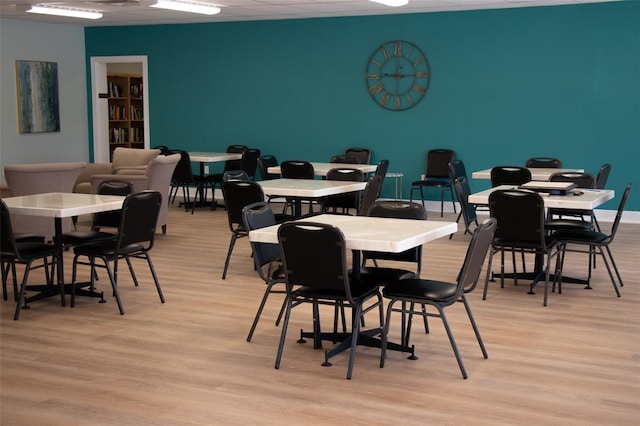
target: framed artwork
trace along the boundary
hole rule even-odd
[[[59,101],[57,63],[51,62],[16,60],[17,97],[18,105],[18,123],[19,133],[60,132]]]

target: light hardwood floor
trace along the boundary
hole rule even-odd
[[[237,242],[226,281],[220,279],[230,235],[225,211],[198,210],[192,215],[172,206],[167,235],[158,237],[152,255],[167,301],[161,304],[144,264],[136,263],[141,283],[137,289],[124,269],[119,286],[126,314],[120,316],[105,279],[97,284],[109,301],[101,305],[94,299],[78,298],[76,308],[61,308],[58,298],[32,303],[31,309],[23,311],[19,321],[12,321],[14,301],[0,302],[1,348],[1,425],[207,425],[350,424],[509,425],[528,424],[587,425],[640,425],[640,225],[622,225],[612,249],[625,281],[621,298],[616,297],[601,259],[594,274],[592,290],[565,284],[563,294],[550,294],[548,307],[542,307],[542,291],[527,296],[527,287],[507,281],[504,290],[494,283],[485,302],[477,289],[469,298],[490,356],[483,359],[461,305],[449,308],[449,318],[470,378],[463,380],[440,321],[432,318],[429,336],[416,327],[412,336],[419,360],[407,360],[405,354],[390,352],[384,369],[379,368],[379,349],[358,347],[352,381],[346,380],[347,352],[334,358],[332,368],[321,367],[323,352],[295,342],[301,328],[310,329],[310,309],[294,309],[280,370],[273,369],[280,329],[273,324],[283,297],[272,297],[251,343],[245,338],[265,287],[253,269],[247,238]],[[458,232],[452,240],[442,239],[425,245],[423,276],[454,281],[470,238]],[[566,274],[586,275],[585,255],[570,254]],[[398,335],[399,317],[392,318],[392,337]],[[71,253],[66,254],[67,274],[70,278]],[[31,279],[40,280],[41,272],[35,272]],[[432,219],[441,220],[436,213],[429,214]]]

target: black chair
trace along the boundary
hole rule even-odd
[[[233,180],[242,180],[246,181],[250,180],[250,178],[244,170],[230,170],[232,171],[227,171],[223,173],[223,182],[227,182]]]
[[[388,169],[389,164],[389,160],[383,159],[378,162],[376,169],[374,173],[374,177],[379,176],[383,183],[386,176]]]
[[[352,307],[352,325],[351,334],[337,346],[325,353],[324,366],[330,366],[329,359],[336,354],[350,347],[350,353],[346,378],[351,380],[356,349],[359,340],[366,336],[360,332],[360,324],[365,314],[377,307],[379,311],[380,327],[377,331],[378,335],[383,325],[383,307],[378,285],[364,282],[352,282],[348,279],[346,248],[344,236],[338,228],[325,224],[306,221],[282,223],[278,231],[278,237],[286,273],[286,289],[287,293],[284,320],[275,365],[276,370],[280,367],[281,360],[292,308],[308,303],[312,304],[313,318],[314,344],[322,340],[319,305],[331,305],[335,308]],[[372,304],[365,306],[372,299]]]
[[[562,163],[559,159],[550,157],[532,157],[527,160],[524,167],[531,168],[562,168]]]
[[[492,187],[503,185],[521,185],[530,181],[531,181],[531,173],[527,168],[518,166],[499,166],[491,168],[491,183]]]
[[[449,175],[451,180],[454,184],[454,191],[455,189],[455,183],[457,178],[462,177],[467,178],[466,168],[462,160],[456,159],[449,163]],[[458,224],[463,215],[462,210],[462,203],[456,191],[456,198],[461,206],[461,210],[456,220]],[[454,235],[452,233],[449,238],[451,239]]]
[[[260,278],[266,283],[266,288],[262,299],[247,337],[247,341],[251,341],[253,335],[256,328],[265,305],[270,294],[286,294],[286,289],[273,289],[279,284],[285,285],[286,281],[283,268],[281,266],[281,259],[280,248],[278,244],[251,242],[252,252],[256,269]],[[244,227],[247,232],[261,228],[274,225],[277,223],[273,212],[267,203],[263,202],[257,202],[245,206],[242,211],[243,223]],[[278,325],[284,309],[284,303],[275,324]]]
[[[258,161],[261,153],[259,149],[250,148],[244,151],[242,155],[241,164],[240,170],[244,171],[247,175],[250,180],[254,180],[257,172],[258,166]]]
[[[31,300],[25,296],[27,291],[41,291],[43,285],[27,285],[30,271],[42,267],[45,271],[47,283],[46,286],[54,286],[54,274],[48,274],[48,258],[51,258],[52,262],[57,263],[59,260],[59,249],[54,245],[44,243],[44,239],[40,240],[38,236],[30,236],[22,235],[22,241],[18,242],[15,237],[8,207],[3,200],[0,199],[0,216],[1,216],[0,241],[0,265],[2,265],[3,297],[6,299],[6,277],[10,268],[14,278],[14,298],[18,294],[14,320],[18,320],[22,307],[26,308]],[[23,276],[18,294],[16,277],[16,263],[25,265]],[[58,283],[62,305],[65,305],[64,287],[62,282]],[[34,265],[34,261],[42,260],[42,264]]]
[[[183,204],[187,212],[191,206],[191,213],[193,214],[199,198],[200,204],[204,205],[206,198],[207,190],[209,183],[208,179],[202,176],[194,175],[192,171],[192,167],[189,152],[182,150],[170,151],[170,154],[180,154],[180,159],[173,171],[168,200],[170,204],[174,203],[177,193],[181,188],[183,197]],[[189,189],[193,187],[197,189],[193,201],[191,201]]]
[[[575,249],[567,249],[568,245],[588,246],[589,259],[587,288],[591,288],[590,286],[592,266],[592,261],[597,248],[597,253],[601,256],[605,264],[613,286],[617,296],[620,297],[620,293],[613,272],[615,272],[619,286],[623,287],[623,282],[620,274],[612,254],[610,246],[615,237],[632,185],[630,182],[626,188],[621,199],[614,222],[613,223],[611,233],[608,234],[594,230],[580,229],[565,229],[554,232],[553,236],[559,243],[561,252],[560,267],[560,274],[561,274],[565,256],[567,251],[583,251]],[[559,290],[561,293],[561,278],[558,278]]]
[[[150,256],[150,252],[154,244],[158,215],[163,201],[160,192],[148,190],[131,194],[126,197],[123,203],[121,221],[116,239],[106,239],[79,245],[74,248],[74,254],[72,278],[71,306],[75,307],[75,297],[77,289],[89,286],[92,290],[95,286],[95,268],[100,267],[106,269],[120,313],[125,314],[118,289],[118,263],[120,259],[126,259],[135,287],[139,284],[130,259],[145,259],[152,275],[161,303],[165,302],[158,278]],[[91,282],[77,283],[77,273],[78,265],[86,265],[91,267]],[[81,257],[86,257],[89,261],[80,261]],[[103,265],[96,264],[97,259],[101,260]],[[113,262],[113,269],[112,269],[109,262]]]
[[[590,229],[598,224],[593,210],[564,209],[558,208],[550,208],[547,212],[547,219],[545,226],[548,232],[558,230],[571,228]],[[552,174],[549,178],[549,182],[567,182],[576,184],[577,188],[586,189],[593,189],[595,185],[595,178],[590,173],[568,172],[559,172]],[[585,220],[586,216],[590,220]]]
[[[280,166],[281,170],[281,178],[298,179],[315,179],[315,173],[313,165],[309,162],[305,161],[292,160],[282,161]],[[286,213],[288,207],[290,206],[292,210],[292,214],[294,214],[294,200],[288,197],[282,213]],[[308,200],[309,208],[309,213],[313,213],[313,200]]]
[[[605,186],[609,176],[611,169],[611,164],[606,163],[602,165],[596,177],[596,181],[595,186],[596,189],[605,189]]]
[[[14,298],[16,301],[18,297],[16,269],[11,267],[10,257],[6,259],[3,258],[0,262],[0,275],[2,279],[3,293],[3,300],[8,300],[7,285],[8,274],[11,269],[12,272],[13,286],[14,294]],[[28,242],[33,243],[45,243],[45,235],[25,233],[14,233],[14,239],[16,243]]]
[[[335,214],[339,209],[343,213],[348,213],[350,209],[354,209],[357,213],[359,206],[360,196],[360,192],[352,192],[350,193],[338,194],[325,197],[322,202],[322,211],[333,211]],[[327,173],[326,178],[328,180],[363,182],[364,178],[364,173],[360,170],[343,167],[330,169]]]
[[[216,209],[215,196],[215,191],[216,187],[221,187],[222,179],[225,171],[238,170],[242,169],[242,158],[235,160],[226,160],[224,164],[223,171],[219,173],[210,174],[206,176],[206,179],[209,187],[211,187],[214,196],[214,200],[212,203],[212,209]],[[227,153],[239,153],[241,154],[250,148],[244,145],[229,145],[226,150]]]
[[[362,280],[372,281],[380,285],[386,285],[399,279],[412,278],[420,276],[422,264],[422,245],[400,253],[364,251],[361,253],[362,263],[360,270],[360,276]],[[427,214],[425,208],[420,203],[412,202],[384,201],[379,200],[373,203],[368,212],[368,216],[374,217],[398,218],[402,219],[423,220],[427,220]],[[403,268],[385,267],[377,267],[377,260],[414,263],[417,266],[415,272]],[[371,267],[365,266],[368,260],[373,261],[375,266]]]
[[[371,160],[371,150],[367,148],[357,147],[351,147],[346,149],[344,154],[346,158],[356,158],[359,164],[370,164]]]
[[[117,234],[113,232],[100,231],[104,228],[114,228],[117,230],[121,223],[122,210],[115,211],[110,211],[94,213],[92,219],[92,223],[89,230],[74,230],[62,234],[62,244],[64,248],[102,239],[116,238]],[[130,181],[108,180],[100,183],[98,187],[97,193],[101,195],[112,195],[127,196],[133,192],[133,185]]]
[[[453,150],[445,149],[431,149],[426,156],[426,168],[423,179],[412,182],[410,193],[410,201],[413,201],[413,194],[415,190],[419,190],[423,206],[425,201],[424,192],[424,188],[436,188],[440,189],[441,207],[441,217],[443,217],[444,207],[444,195],[445,191],[449,191],[454,211],[456,214],[456,209],[453,191],[452,187],[453,183],[451,180],[449,170],[449,163],[455,160],[455,154]]]
[[[363,190],[359,208],[357,215],[360,216],[364,216],[368,215],[369,210],[375,201],[379,198],[383,185],[383,181],[381,177],[374,175],[367,183],[364,190]]]
[[[486,299],[493,256],[496,252],[501,252],[501,287],[504,288],[504,250],[510,250],[513,254],[515,250],[535,254],[536,258],[535,266],[529,293],[534,294],[533,289],[541,278],[545,277],[544,299],[542,304],[547,305],[548,289],[550,274],[550,263],[552,258],[557,256],[559,252],[556,239],[548,234],[545,229],[545,207],[541,196],[537,192],[517,190],[496,190],[489,195],[489,205],[491,217],[497,219],[497,228],[493,242],[483,295],[483,299]],[[514,281],[516,285],[518,276],[513,259]]]
[[[474,204],[468,202],[468,198],[471,194],[471,193],[467,178],[464,176],[460,176],[454,182],[454,187],[456,192],[456,196],[460,204],[460,214],[458,218],[463,217],[465,228],[464,234],[471,233],[470,227],[473,223],[477,228],[478,224],[476,209]],[[448,238],[452,238],[453,234]]]
[[[475,289],[481,273],[482,267],[493,238],[496,228],[496,219],[486,219],[475,231],[468,247],[464,262],[457,278],[457,283],[453,283],[417,278],[397,281],[383,288],[384,297],[390,299],[388,304],[384,331],[382,335],[382,350],[380,366],[384,367],[386,355],[386,345],[392,312],[402,313],[404,319],[404,314],[409,314],[409,319],[413,315],[422,315],[426,318],[430,316],[441,318],[452,347],[461,372],[465,380],[468,376],[445,313],[445,308],[461,301],[465,308],[484,358],[489,358],[466,295]],[[408,346],[410,335],[411,322],[402,325],[403,343]],[[437,314],[414,310],[416,304],[433,306],[438,310]],[[401,307],[395,307],[396,302],[400,302]]]
[[[267,168],[277,166],[279,165],[278,161],[276,157],[272,155],[261,155],[257,161],[258,167],[260,174],[261,180],[266,180],[277,179],[281,177],[279,173],[269,173]]]

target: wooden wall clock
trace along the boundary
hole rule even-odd
[[[411,42],[400,40],[395,40],[384,43],[375,50],[368,61],[365,74],[365,79],[368,91],[373,100],[383,108],[394,111],[402,111],[412,108],[420,102],[427,92],[430,81],[430,66],[426,56],[421,49]]]

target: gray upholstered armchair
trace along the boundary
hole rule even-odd
[[[149,189],[158,191],[162,194],[163,202],[160,211],[157,225],[162,228],[162,233],[165,234],[168,220],[168,197],[172,175],[175,168],[180,158],[180,153],[166,156],[158,156],[149,163],[144,170],[144,174],[99,174],[91,176],[90,180],[91,186],[90,193],[96,193],[100,183],[106,180],[124,180],[132,183],[134,192],[137,192]]]
[[[147,165],[160,154],[160,150],[156,149],[141,149],[118,147],[113,151],[113,159],[111,163],[90,163],[77,178],[73,192],[84,193],[91,193],[91,177],[94,175],[111,174],[123,174],[130,175],[137,174],[144,175]]]
[[[70,162],[66,163],[7,164],[3,169],[11,197],[52,192],[72,192],[78,175],[84,170],[86,163],[82,162]],[[48,240],[52,240],[55,233],[54,222],[51,218],[15,215],[12,219],[14,232],[26,232],[44,235]],[[71,229],[71,220],[68,218],[62,221],[63,233]]]

